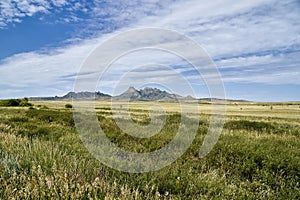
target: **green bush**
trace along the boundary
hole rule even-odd
[[[0,102],[0,106],[9,107],[15,107],[19,106],[23,107],[27,106],[25,107],[29,106],[27,107],[33,106],[33,104],[28,102],[28,98],[24,98],[22,99],[11,99],[1,100]]]
[[[72,108],[74,107],[70,104],[67,104],[66,103],[65,108]]]

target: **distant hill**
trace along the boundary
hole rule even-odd
[[[98,99],[108,99],[112,97],[110,95],[99,92],[80,92],[76,93],[74,92],[70,92],[67,94],[60,98],[63,99],[83,99],[87,100]]]
[[[56,96],[54,97],[32,97],[28,99],[33,100],[69,100],[73,99],[84,100],[91,100],[95,99],[100,100],[110,99],[111,97],[110,95],[99,92],[77,92],[79,93],[74,92],[70,92],[65,95],[61,97]]]
[[[240,99],[235,100],[231,99],[226,99],[212,98],[199,98],[198,100],[202,101],[206,101],[210,102],[215,101],[220,101],[235,102],[251,102],[251,101]]]

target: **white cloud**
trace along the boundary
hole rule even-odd
[[[24,17],[31,17],[36,14],[39,13],[43,14],[47,14],[51,13],[53,9],[61,8],[71,3],[66,0],[17,0],[19,1],[11,0],[3,0],[1,1],[0,2],[0,29],[5,27],[6,26],[11,23],[21,23]],[[73,4],[69,6],[73,7]]]
[[[35,52],[24,53],[15,55],[4,60],[0,64],[0,73],[1,75],[0,86],[7,85],[15,89],[31,88],[33,90],[38,87],[41,91],[36,92],[42,94],[53,94],[52,91],[62,94],[66,91],[72,90],[73,82],[70,82],[66,79],[62,79],[61,77],[77,72],[84,59],[97,44],[99,40],[94,40],[92,41],[85,41],[77,45],[68,46],[62,49],[56,49],[46,54]]]
[[[21,0],[17,1],[9,0],[5,0],[0,2],[0,21],[2,25],[0,28],[8,24],[8,23],[15,22],[19,23],[23,17],[30,16],[31,16],[39,12],[43,13],[47,11],[49,7],[49,3],[47,1],[43,0]]]
[[[278,84],[295,84],[300,85],[300,78],[299,80],[300,71],[299,67],[300,61],[300,52],[294,52],[296,53],[283,54],[275,56],[268,55],[266,56],[255,56],[244,58],[235,58],[221,61],[216,64],[221,66],[226,70],[222,70],[225,82],[255,83]]]
[[[67,0],[52,0],[52,3],[56,6],[61,6],[67,4]]]
[[[300,6],[294,1],[264,1],[221,1],[205,2],[205,4],[198,1],[187,1],[184,3],[175,4],[172,14],[164,16],[162,20],[158,20],[154,23],[148,22],[147,19],[142,23],[148,23],[154,26],[169,28],[177,30],[190,36],[206,48],[209,53],[214,57],[219,56],[236,55],[249,52],[254,52],[285,47],[296,43],[300,43],[299,31],[300,25]]]

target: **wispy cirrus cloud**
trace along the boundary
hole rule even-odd
[[[66,76],[64,79],[60,78],[73,73],[77,73],[81,64],[85,58],[95,46],[95,41],[85,41],[79,45],[66,46],[66,47],[59,49],[55,49],[50,52],[44,53],[36,52],[22,53],[5,59],[0,62],[0,69],[1,79],[0,84],[1,88],[7,88],[8,84],[11,90],[15,90],[16,92],[7,93],[7,91],[1,89],[0,96],[5,96],[10,94],[15,95],[19,95],[21,89],[23,93],[25,88],[31,88],[27,94],[31,96],[53,94],[53,90],[58,94],[63,94],[62,91],[72,90],[73,83]],[[40,88],[36,90],[33,88]]]

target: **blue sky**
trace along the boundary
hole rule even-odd
[[[48,96],[63,95],[73,89],[76,76],[85,58],[99,45],[109,38],[121,32],[136,28],[151,27],[165,28],[177,31],[186,35],[198,43],[210,55],[221,74],[227,98],[260,101],[300,101],[300,0],[258,0],[248,1],[218,0],[214,1],[188,0],[163,1],[153,0],[128,1],[82,0],[1,0],[0,5],[0,98],[9,98],[29,96]],[[171,57],[158,55],[162,62],[182,71],[183,75],[192,82],[195,77],[192,70],[184,67],[180,60]],[[138,77],[145,81],[151,76],[152,83],[154,75],[167,82],[173,78],[173,74],[161,68],[153,68],[147,72],[143,71]],[[99,87],[102,92],[112,93],[113,87],[124,71],[122,67],[118,66],[119,75],[112,75],[116,72],[108,73],[109,77],[105,77]],[[128,58],[118,63],[128,66],[140,64],[144,61],[135,58],[145,58],[145,54],[152,54],[152,52],[142,52],[134,56],[135,60]],[[192,84],[197,97],[205,97],[209,96],[204,84]],[[127,83],[139,87],[138,79],[137,83]],[[179,87],[173,79],[173,87]],[[163,62],[168,58],[170,62]],[[159,58],[154,61],[159,62]],[[180,92],[185,95],[185,91]]]

